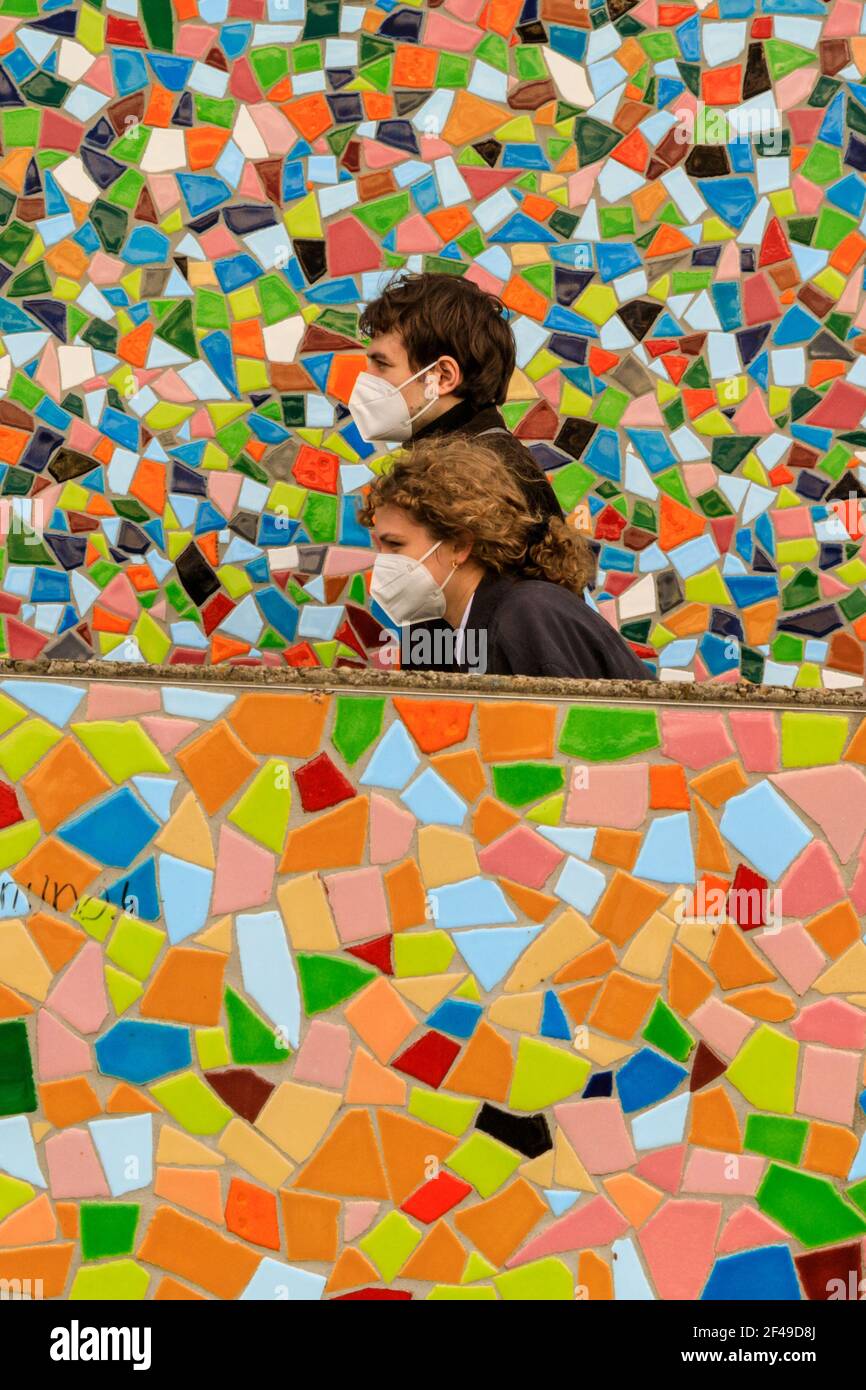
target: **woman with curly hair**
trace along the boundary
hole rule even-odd
[[[440,441],[419,441],[369,486],[359,520],[371,529],[378,552],[373,567],[370,595],[402,630],[401,663],[405,669],[476,671],[497,674],[586,678],[649,679],[651,673],[621,637],[582,597],[594,580],[595,560],[588,543],[561,517],[530,512],[526,492],[502,458],[479,440],[456,435]]]

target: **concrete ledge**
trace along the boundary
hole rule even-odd
[[[447,673],[379,672],[372,668],[363,670],[345,669],[156,665],[100,661],[2,660],[0,674],[44,679],[152,682],[279,688],[312,691],[393,691],[525,699],[553,698],[578,702],[636,702],[650,704],[673,704],[866,710],[866,690],[795,690],[785,687],[757,686],[745,681],[727,684],[664,682],[463,675]]]

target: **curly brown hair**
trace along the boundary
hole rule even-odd
[[[528,511],[525,494],[506,464],[493,450],[470,437],[454,435],[415,444],[411,451],[396,456],[392,466],[370,484],[358,515],[362,525],[373,527],[376,509],[386,505],[401,508],[439,540],[472,539],[471,556],[488,570],[525,579],[543,579],[580,594],[595,581],[596,560],[587,540],[561,517],[540,518]]]

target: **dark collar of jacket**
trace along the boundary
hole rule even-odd
[[[480,408],[469,400],[463,400],[427,425],[423,426],[413,436],[413,442],[420,440],[460,432],[474,437],[488,429],[506,429],[505,422],[498,408],[493,403]]]

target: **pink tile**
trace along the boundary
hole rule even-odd
[[[773,772],[779,767],[779,730],[775,713],[767,710],[747,711],[732,711],[728,714],[731,728],[746,771],[757,772]]]
[[[695,770],[701,770],[732,756],[735,751],[721,713],[703,711],[662,709],[660,715],[662,730],[662,746],[665,756]]]
[[[866,777],[860,769],[848,764],[781,773],[769,778],[781,791],[819,825],[842,863],[846,863],[854,853],[866,832]]]
[[[606,1197],[598,1195],[555,1221],[507,1261],[507,1267],[514,1267],[548,1255],[608,1245],[628,1231],[628,1222]]]
[[[84,1074],[92,1070],[93,1064],[89,1045],[75,1035],[43,1008],[37,1013],[36,1028],[38,1061],[37,1072],[40,1082]]]
[[[761,1213],[749,1207],[743,1206],[736,1211],[727,1222],[720,1236],[717,1249],[719,1254],[731,1253],[768,1244],[787,1243],[789,1236],[782,1228]]]
[[[674,1193],[678,1191],[681,1183],[686,1151],[686,1144],[680,1144],[648,1154],[640,1160],[634,1171],[638,1176],[668,1192]]]
[[[89,1131],[73,1128],[49,1136],[44,1144],[45,1160],[48,1169],[50,1193],[55,1199],[72,1198],[109,1197],[110,1192]]]
[[[850,1126],[852,1122],[861,1059],[859,1054],[811,1045],[805,1048],[800,1086],[796,1106],[798,1112],[834,1123]]]
[[[756,1022],[712,996],[689,1016],[689,1023],[697,1029],[711,1048],[728,1059],[732,1059]]]
[[[376,868],[365,868],[327,876],[324,881],[340,938],[345,942],[353,942],[384,935],[391,931],[380,870]]]
[[[276,863],[275,856],[252,842],[228,825],[224,824],[220,828],[213,896],[212,912],[218,914],[231,913],[244,908],[265,905],[272,896]]]
[[[751,939],[765,954],[778,972],[798,995],[804,994],[822,971],[827,963],[824,955],[814,940],[800,923],[790,923],[778,929],[770,928],[755,933]]]
[[[846,890],[836,865],[826,844],[820,840],[813,840],[796,859],[778,884],[784,917],[807,918],[846,897]]]
[[[734,1195],[753,1195],[762,1177],[767,1161],[765,1157],[745,1154],[726,1154],[720,1151],[697,1148],[692,1151],[687,1164],[682,1186],[683,1192],[709,1193],[727,1196]]]
[[[485,874],[506,877],[535,890],[541,889],[550,875],[565,857],[563,852],[525,825],[517,825],[479,852],[478,857],[480,866]]]
[[[336,1089],[342,1089],[351,1057],[351,1042],[350,1031],[345,1025],[329,1023],[315,1018],[311,1023],[297,1055],[292,1080],[306,1082]]]
[[[86,717],[87,721],[137,715],[160,710],[160,692],[157,685],[137,687],[120,685],[95,684],[90,687],[88,696]]]
[[[566,1137],[590,1174],[605,1174],[617,1172],[632,1166],[636,1157],[632,1142],[619,1101],[612,1098],[591,1098],[554,1106],[557,1123],[561,1125]]]
[[[370,1227],[377,1216],[381,1203],[370,1201],[355,1200],[346,1202],[344,1211],[343,1236],[345,1243],[349,1244]]]
[[[696,1300],[704,1286],[714,1259],[714,1246],[723,1208],[719,1202],[692,1200],[675,1201],[669,1200],[648,1220],[638,1233],[638,1240],[644,1253],[651,1277],[662,1300]]]
[[[108,1001],[104,982],[102,952],[99,944],[92,940],[86,943],[49,994],[45,1002],[47,1006],[78,1031],[82,1033],[96,1033],[108,1014]]]
[[[635,763],[618,766],[577,766],[573,769],[565,816],[566,822],[623,829],[635,829],[642,826],[648,811],[648,763]]]
[[[832,1047],[864,1049],[866,1045],[866,1012],[840,999],[827,999],[804,1007],[791,1025],[791,1032],[799,1041],[824,1043]]]
[[[375,864],[386,863],[401,859],[407,854],[416,823],[415,817],[406,809],[399,807],[383,796],[373,792],[370,801],[370,859]]]

